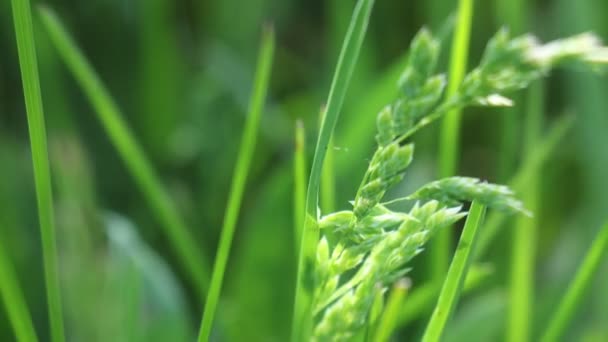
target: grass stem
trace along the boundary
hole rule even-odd
[[[294,212],[293,216],[294,218],[294,250],[298,251],[300,244],[300,238],[301,238],[305,212],[307,172],[306,159],[306,143],[305,128],[302,120],[296,121],[295,136],[294,161]]]
[[[318,203],[320,182],[322,167],[326,152],[342,107],[348,85],[358,58],[360,49],[364,39],[373,6],[375,0],[359,0],[356,5],[340,54],[327,101],[326,113],[322,122],[315,150],[307,192],[306,201],[306,213],[299,254],[295,296],[294,313],[292,323],[292,341],[307,341],[312,327],[312,310],[311,303],[313,287],[312,280],[314,262],[316,255],[316,248],[319,238],[319,230],[317,225],[318,213]]]
[[[116,149],[153,212],[161,224],[182,266],[189,275],[201,299],[208,288],[209,273],[207,260],[198,248],[195,240],[182,220],[171,198],[125,122],[122,113],[91,65],[80,50],[54,12],[45,7],[39,7],[42,20],[51,40],[68,68],[71,72],[92,105],[110,140]]]
[[[263,32],[261,45],[252,93],[249,106],[249,111],[244,130],[237,161],[234,171],[228,203],[224,218],[222,230],[212,275],[210,287],[205,304],[198,342],[204,342],[209,340],[213,321],[221,290],[222,284],[240,208],[248,174],[256,143],[260,119],[263,111],[270,80],[275,43],[274,32],[271,27],[266,27]]]
[[[576,311],[577,307],[586,293],[592,279],[603,259],[608,253],[608,222],[602,228],[594,240],[577,272],[577,273],[569,285],[566,293],[550,321],[549,325],[543,336],[540,340],[542,342],[554,342],[559,341]]]
[[[422,339],[423,342],[436,342],[440,341],[444,328],[457,304],[472,258],[479,226],[481,226],[485,212],[485,207],[474,201],[471,206],[459,243],[441,290],[438,301]]]
[[[457,21],[452,43],[452,50],[450,59],[449,80],[446,96],[451,96],[456,93],[466,73],[473,12],[473,0],[459,0]],[[447,113],[442,122],[439,149],[439,174],[441,178],[455,175],[459,153],[461,110],[455,110]],[[451,229],[446,229],[439,232],[433,241],[430,250],[432,279],[437,282],[441,281],[447,272],[452,242]]]
[[[31,9],[29,0],[12,0],[12,6],[19,60],[22,78],[31,148],[39,220],[41,235],[47,298],[52,342],[61,342],[65,340],[57,256],[56,237],[50,168],[49,164],[45,123],[33,29]]]
[[[379,321],[373,341],[378,342],[382,342],[389,341],[390,336],[392,335],[397,325],[399,313],[400,310],[411,286],[410,279],[404,278],[397,282],[393,287],[390,293],[383,313]]]

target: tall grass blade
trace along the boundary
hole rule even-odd
[[[473,12],[473,0],[459,0],[457,21],[452,43],[452,50],[450,58],[449,81],[446,96],[450,96],[456,93],[464,77],[467,68],[468,54]],[[454,176],[456,171],[459,152],[461,110],[448,112],[442,122],[439,149],[439,178]],[[439,232],[432,242],[430,250],[432,279],[438,282],[444,277],[448,268],[452,238],[450,229],[446,229]]]
[[[326,114],[322,123],[315,150],[307,192],[306,203],[306,214],[302,233],[301,246],[299,254],[294,311],[294,315],[292,323],[292,341],[307,341],[312,327],[312,311],[311,304],[313,285],[311,281],[317,245],[319,238],[319,231],[317,226],[319,189],[322,167],[328,145],[340,113],[348,85],[355,66],[366,31],[374,2],[374,0],[359,0],[356,5],[340,54],[327,101]]]
[[[471,206],[459,243],[446,277],[436,306],[427,327],[422,340],[424,342],[436,342],[440,341],[443,331],[458,301],[472,258],[475,244],[478,234],[478,229],[482,222],[485,212],[485,207],[474,201]]]
[[[124,121],[122,114],[106,88],[74,41],[53,11],[45,7],[40,7],[40,15],[51,40],[65,63],[88,98],[111,141],[116,149],[153,212],[161,224],[182,266],[189,275],[201,299],[208,287],[209,274],[207,260],[197,247],[195,240],[182,220],[175,206],[136,140]]]
[[[390,336],[392,335],[397,325],[399,313],[400,310],[411,286],[411,282],[406,278],[399,281],[394,285],[388,298],[387,303],[378,325],[373,341],[378,342],[382,342],[389,341]]]
[[[0,296],[5,307],[15,334],[16,339],[21,342],[36,342],[37,338],[30,314],[20,287],[15,273],[5,252],[5,246],[0,245]]]
[[[551,319],[548,327],[540,341],[543,342],[554,342],[559,341],[575,313],[580,302],[586,293],[594,274],[606,255],[608,255],[608,222],[602,228],[594,240],[578,270],[577,274],[571,282],[565,295],[559,305],[556,312]]]
[[[227,208],[225,213],[221,236],[213,270],[210,287],[204,309],[199,337],[199,342],[209,341],[213,321],[222,286],[225,270],[229,255],[246,181],[255,147],[259,124],[263,110],[269,84],[275,43],[274,32],[271,27],[266,27],[262,35],[261,48],[259,54],[252,94],[249,107],[249,111],[244,130],[237,162],[234,172]]]
[[[49,165],[45,124],[33,30],[31,9],[29,0],[12,0],[12,7],[20,67],[21,71],[30,139],[40,228],[41,235],[47,298],[52,342],[61,342],[65,340],[57,259],[57,251],[50,169]]]
[[[530,336],[530,326],[531,318],[529,314],[532,310],[533,302],[534,273],[537,226],[537,219],[522,215],[517,218],[513,236],[511,255],[510,294],[510,300],[508,320],[507,341],[522,342],[529,340]],[[528,92],[528,108],[525,123],[524,154],[531,155],[534,151],[541,130],[543,114],[543,91],[541,83],[530,88]],[[537,212],[539,199],[538,188],[539,179],[537,171],[531,178],[522,194],[522,200],[526,203],[526,207],[533,212]]]
[[[334,150],[333,137],[329,142],[323,164],[320,187],[320,207],[322,213],[331,213],[335,211],[335,204],[336,200],[335,196],[335,181],[334,158]],[[320,111],[320,122],[322,122],[326,112],[324,108]]]
[[[302,120],[297,120],[296,124],[295,133],[294,162],[293,178],[294,180],[294,234],[294,250],[298,251],[300,244],[300,240],[302,233],[302,222],[304,222],[306,195],[307,170],[306,161],[306,143],[305,128]]]

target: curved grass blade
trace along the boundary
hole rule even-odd
[[[473,12],[473,0],[460,0],[459,3],[456,27],[453,38],[449,74],[449,83],[445,96],[449,97],[456,93],[465,75],[467,66],[468,54]],[[439,178],[454,176],[456,171],[459,151],[461,111],[455,110],[447,113],[441,124],[441,130],[439,150]],[[432,279],[438,282],[444,277],[448,268],[450,252],[452,241],[450,229],[444,229],[433,239],[430,250]]]
[[[459,243],[445,280],[436,306],[427,327],[422,340],[424,342],[439,342],[445,326],[450,317],[453,310],[456,306],[465,279],[470,265],[477,236],[478,229],[482,222],[486,207],[474,201],[471,206]]]
[[[33,30],[31,9],[29,0],[12,0],[12,6],[17,45],[24,93],[31,147],[39,220],[41,235],[45,277],[49,316],[52,342],[61,342],[65,340],[60,291],[59,276],[57,266],[57,251],[50,169],[49,165],[45,124]]]
[[[208,287],[208,265],[204,256],[197,247],[194,239],[179,215],[177,209],[162,184],[122,117],[121,112],[104,85],[55,14],[50,9],[40,6],[39,11],[44,25],[50,37],[53,44],[94,108],[97,115],[110,139],[149,205],[164,229],[169,240],[184,269],[189,275],[201,299]]]
[[[17,341],[24,342],[36,342],[37,338],[30,314],[13,268],[4,252],[6,247],[0,245],[0,297],[4,303],[8,315],[16,337]]]
[[[304,222],[304,216],[305,212],[307,172],[305,147],[306,141],[304,124],[301,120],[297,120],[296,124],[295,133],[294,164],[294,215],[294,250],[298,251],[300,244],[300,240],[302,233],[302,222]]]
[[[554,342],[559,341],[576,311],[577,307],[585,294],[590,284],[594,274],[603,260],[604,256],[608,255],[608,222],[602,228],[594,240],[578,270],[576,275],[570,284],[566,293],[559,305],[556,312],[551,319],[548,327],[540,341],[543,342]]]
[[[316,253],[316,248],[319,238],[319,231],[317,226],[319,189],[322,167],[327,148],[339,116],[350,79],[355,66],[366,31],[374,0],[359,0],[356,5],[342,48],[328,97],[326,113],[322,122],[319,136],[316,145],[306,199],[306,213],[298,261],[298,265],[294,312],[292,324],[292,341],[306,341],[312,328],[312,316],[311,297],[313,289],[312,278],[314,260]]]
[[[267,27],[263,31],[261,47],[259,54],[249,111],[244,130],[237,162],[234,172],[227,208],[225,213],[221,236],[213,270],[210,287],[207,297],[203,314],[200,333],[198,338],[199,342],[209,341],[213,321],[222,286],[226,266],[228,259],[248,173],[254,151],[259,124],[263,109],[269,84],[275,43],[273,28]]]
[[[335,191],[335,182],[334,159],[334,140],[332,137],[328,145],[323,165],[320,186],[320,208],[322,213],[331,213],[335,211],[336,196]],[[324,107],[320,113],[319,119],[321,123],[326,113]]]

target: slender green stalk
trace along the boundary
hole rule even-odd
[[[294,236],[295,240],[294,248],[297,252],[300,246],[300,241],[304,220],[306,196],[307,169],[306,165],[305,140],[305,130],[303,122],[297,119],[295,133],[294,164],[294,215]]]
[[[408,299],[400,311],[397,321],[397,326],[403,326],[411,322],[432,310],[441,290],[441,284],[429,282],[417,288],[408,295]],[[478,265],[473,264],[470,268],[464,283],[463,293],[466,294],[479,288],[493,273],[493,269],[484,264]]]
[[[344,42],[337,65],[327,102],[326,114],[322,123],[316,146],[306,197],[306,214],[299,255],[293,320],[292,325],[292,341],[307,341],[312,327],[312,311],[311,302],[314,285],[312,281],[313,267],[316,254],[316,249],[319,239],[319,230],[317,225],[318,215],[318,201],[320,181],[323,163],[327,149],[330,140],[340,113],[349,82],[356,63],[365,34],[373,6],[375,0],[359,0],[356,5]]]
[[[196,289],[202,298],[208,287],[208,265],[204,256],[197,247],[195,240],[182,220],[177,209],[162,184],[124,120],[121,112],[104,85],[55,14],[49,9],[45,7],[40,7],[40,12],[43,22],[53,44],[94,108],[98,117],[110,139],[153,212],[162,225],[168,238],[184,269],[189,274]]]
[[[227,207],[224,218],[223,226],[212,275],[210,289],[208,293],[202,319],[201,328],[198,340],[204,342],[209,340],[213,321],[222,286],[225,270],[229,255],[233,237],[249,170],[255,147],[259,124],[263,110],[270,79],[275,42],[274,33],[272,27],[266,27],[263,32],[261,45],[253,88],[249,106],[249,111],[244,130],[237,162],[235,168]]]
[[[323,164],[320,187],[320,207],[322,213],[331,213],[335,211],[335,182],[334,159],[334,152],[333,137],[328,144],[325,160]],[[320,113],[320,122],[322,122],[326,110],[323,108]]]
[[[37,338],[30,314],[16,276],[7,255],[4,254],[5,247],[0,244],[0,297],[4,303],[7,312],[17,340],[21,342],[36,342]]]
[[[518,342],[528,341],[530,337],[530,324],[531,318],[529,314],[532,310],[533,300],[534,271],[537,222],[534,218],[521,215],[516,221],[516,225],[513,234],[513,241],[511,257],[510,290],[510,307],[508,320],[507,341]],[[534,151],[541,130],[543,111],[543,102],[542,85],[535,85],[528,91],[528,107],[525,124],[524,150],[526,155],[531,155]],[[534,173],[522,195],[522,199],[526,204],[527,208],[533,212],[537,212],[538,202],[538,173]]]
[[[29,0],[12,0],[12,6],[14,22],[27,116],[31,147],[39,219],[41,235],[45,276],[46,288],[52,341],[61,342],[65,340],[59,278],[57,262],[57,251],[50,169],[49,165],[45,124],[33,30],[31,9]]]
[[[471,206],[459,243],[445,280],[436,306],[427,327],[422,340],[424,342],[435,342],[440,341],[441,336],[448,320],[459,299],[460,293],[471,262],[477,236],[478,229],[482,222],[485,211],[485,207],[474,200]]]
[[[552,342],[559,341],[562,336],[582,299],[586,293],[593,276],[606,255],[608,254],[608,222],[602,228],[594,240],[578,270],[577,274],[571,282],[565,295],[551,319],[548,327],[540,341],[543,342]]]
[[[563,116],[554,123],[550,129],[549,133],[538,142],[531,153],[527,154],[522,164],[509,183],[510,188],[518,192],[523,192],[533,179],[550,156],[572,126],[573,122],[573,116]],[[507,217],[506,215],[497,212],[493,212],[489,214],[483,229],[480,234],[478,246],[476,250],[476,259],[483,257],[502,226]]]
[[[454,33],[450,60],[449,81],[446,96],[449,97],[456,93],[464,77],[467,67],[468,54],[473,12],[473,0],[459,0],[457,25]],[[441,178],[455,175],[459,151],[461,110],[454,110],[447,113],[442,122],[439,151],[439,174]],[[448,268],[452,238],[450,229],[445,229],[433,240],[431,248],[431,264],[432,280],[439,282],[444,277]]]
[[[396,283],[393,287],[387,301],[387,303],[379,322],[379,325],[376,331],[373,341],[380,342],[388,341],[390,337],[393,333],[397,325],[399,313],[404,301],[411,286],[411,283],[406,277]]]

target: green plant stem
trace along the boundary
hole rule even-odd
[[[57,251],[50,169],[48,157],[47,142],[38,68],[33,30],[31,9],[29,0],[12,0],[13,15],[25,101],[30,139],[39,220],[41,235],[47,298],[52,342],[61,342],[65,340],[58,268],[57,263]]]
[[[485,207],[474,201],[471,206],[459,243],[441,290],[438,301],[427,327],[422,340],[424,342],[435,342],[440,341],[441,336],[454,308],[456,307],[468,270],[471,261],[479,227],[482,223],[485,212]]]
[[[388,298],[387,303],[378,325],[373,341],[380,342],[388,341],[390,337],[393,333],[396,327],[400,310],[411,286],[409,279],[402,279],[394,285]]]
[[[65,63],[88,98],[111,141],[116,149],[153,212],[162,225],[169,240],[183,267],[190,277],[201,299],[207,289],[209,274],[207,260],[198,248],[194,239],[178,213],[178,211],[146,157],[124,121],[120,110],[95,72],[57,17],[51,10],[45,7],[39,7],[43,23],[54,45]]]
[[[8,257],[5,253],[5,246],[1,245],[2,241],[0,239],[0,297],[5,306],[9,319],[14,331],[17,341],[24,342],[36,342],[37,338],[30,314],[13,268]]]
[[[586,293],[594,274],[600,265],[604,258],[608,253],[608,223],[606,223],[593,241],[582,263],[578,269],[577,273],[569,285],[566,293],[550,321],[549,325],[540,341],[543,342],[554,342],[559,341],[575,313],[578,306]]]
[[[224,220],[218,249],[212,275],[210,289],[208,293],[203,315],[198,342],[204,342],[209,340],[213,321],[222,286],[225,270],[229,255],[246,181],[255,147],[259,124],[263,110],[270,79],[275,42],[273,29],[267,26],[263,32],[261,45],[251,99],[250,100],[249,111],[244,130],[237,162],[234,170],[233,179]]]
[[[302,233],[302,229],[304,221],[306,197],[307,168],[306,165],[306,152],[305,143],[306,145],[305,128],[303,122],[297,119],[295,133],[294,164],[294,215],[294,247],[297,257],[297,252],[300,246],[300,240]]]
[[[329,142],[322,170],[320,189],[320,207],[322,213],[330,213],[335,212],[335,182],[334,159],[334,152],[333,137]],[[323,108],[320,113],[320,121],[322,122],[325,111]]]
[[[397,321],[397,326],[404,326],[418,318],[424,314],[431,311],[441,290],[441,284],[437,284],[432,282],[428,282],[417,288],[408,295],[408,300],[404,303],[403,307],[400,311]],[[470,268],[464,283],[463,293],[466,294],[476,289],[484,283],[493,273],[493,269],[484,264],[477,265],[473,264]]]
[[[466,71],[473,12],[473,0],[459,0],[458,17],[452,43],[452,50],[450,59],[449,80],[446,96],[449,97],[456,93],[464,77]],[[456,173],[459,150],[461,110],[450,110],[442,121],[439,150],[439,172],[440,178],[452,176]],[[446,229],[439,232],[433,241],[430,249],[432,280],[439,282],[444,277],[448,268],[452,240],[451,229]]]
[[[533,302],[534,268],[537,227],[535,218],[520,215],[517,219],[515,228],[513,232],[513,241],[511,257],[510,290],[510,307],[508,320],[507,341],[518,342],[528,341],[530,337],[530,324],[531,318],[529,314],[532,310]],[[534,151],[542,125],[543,109],[543,90],[541,84],[535,84],[528,92],[528,105],[525,123],[524,154],[531,155]],[[533,212],[537,212],[538,206],[538,173],[534,173],[531,177],[528,184],[522,194],[522,198],[527,208]]]
[[[326,114],[322,123],[315,150],[307,192],[306,201],[306,213],[299,254],[295,295],[294,312],[292,323],[292,341],[307,341],[312,327],[312,292],[314,288],[313,277],[313,267],[316,256],[316,249],[319,238],[319,230],[317,225],[319,188],[323,162],[332,135],[341,110],[348,85],[362,45],[373,6],[375,0],[359,0],[356,5],[341,51],[327,101]]]

